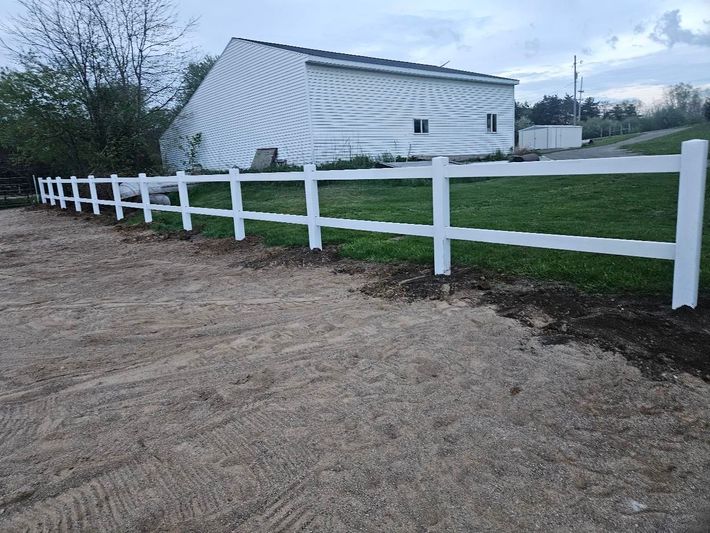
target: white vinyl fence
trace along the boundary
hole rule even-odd
[[[114,207],[117,219],[123,219],[123,207],[142,209],[146,224],[152,222],[152,211],[181,212],[184,230],[192,230],[191,214],[197,214],[233,218],[235,239],[245,239],[244,220],[257,220],[308,225],[310,249],[322,249],[321,227],[327,227],[429,237],[434,239],[434,274],[449,275],[451,268],[451,239],[481,242],[672,260],[674,264],[672,308],[697,305],[708,144],[707,140],[691,140],[683,143],[680,155],[637,156],[618,158],[510,163],[505,162],[449,165],[446,157],[433,158],[431,165],[407,168],[316,171],[315,165],[305,165],[303,172],[284,172],[253,174],[240,174],[236,168],[223,175],[186,175],[183,171],[169,177],[147,177],[142,173],[137,177],[123,178],[113,175],[109,178],[39,178],[41,201],[65,209],[68,201],[74,202],[75,211],[81,211],[82,203],[91,204],[94,213],[99,214],[101,205]],[[562,175],[680,173],[675,243],[575,236],[454,227],[450,226],[449,179],[473,177],[538,176]],[[433,199],[433,225],[384,222],[322,217],[319,212],[318,181],[404,179],[432,179]],[[304,181],[307,215],[300,215],[247,211],[243,210],[241,182],[274,182],[278,181]],[[232,209],[190,207],[187,183],[228,182],[231,188]],[[172,206],[149,204],[149,185],[177,181],[180,205]],[[141,202],[120,201],[119,183],[138,183],[141,194]],[[97,199],[96,183],[111,183],[115,201]],[[89,185],[90,198],[79,197],[78,184]],[[66,196],[64,184],[71,185],[71,196]]]

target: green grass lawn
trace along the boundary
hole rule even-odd
[[[641,134],[637,133],[628,133],[630,134],[625,134],[596,138],[592,138],[593,144],[588,144],[582,146],[584,147],[590,147],[607,145],[634,138]]]
[[[710,140],[710,122],[699,124],[676,133],[647,141],[630,145],[627,148],[637,153],[646,155],[669,154],[676,154],[680,153],[681,147],[681,143],[686,140],[695,139],[703,139]]]
[[[502,178],[473,182],[451,181],[452,226],[666,241],[674,241],[678,175],[615,175],[605,176]],[[672,285],[672,262],[666,261],[454,241],[452,247],[453,265],[470,265],[490,270],[549,280],[568,281],[585,290],[599,292],[670,293]],[[431,186],[428,180],[404,182],[380,181],[322,183],[320,187],[321,215],[326,216],[384,221],[432,224]],[[323,244],[339,244],[345,257],[381,262],[404,261],[433,264],[432,239],[323,228]],[[306,214],[303,184],[281,183],[277,184],[245,183],[243,187],[244,209],[249,210],[298,214]],[[305,246],[309,243],[305,226],[246,220],[247,235],[262,235],[267,245]],[[190,189],[191,206],[231,208],[228,184],[208,184]],[[211,237],[233,237],[232,219],[194,215],[193,222],[196,229]],[[182,229],[180,214],[155,212],[154,225],[158,231]],[[706,216],[701,285],[710,289],[710,233]],[[134,214],[132,221],[141,222],[141,212]]]

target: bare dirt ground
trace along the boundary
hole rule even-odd
[[[409,531],[707,531],[710,487],[710,385],[703,350],[710,351],[708,313],[669,313],[656,302],[609,302],[558,290],[557,295],[520,281],[493,280],[474,272],[461,272],[445,281],[412,267],[383,267],[340,261],[332,250],[319,254],[264,248],[256,242],[165,239],[143,230],[121,230],[46,210],[0,210],[0,530]],[[658,341],[675,327],[683,332],[664,345]]]

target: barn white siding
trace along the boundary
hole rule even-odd
[[[280,157],[292,162],[302,163],[311,159],[312,149],[308,113],[308,100],[305,73],[305,56],[298,53],[233,39],[188,103],[160,140],[164,164],[177,169],[185,168],[187,139],[198,132],[203,135],[197,159],[204,168],[224,169],[236,166],[248,168],[257,148],[278,147]]]
[[[514,85],[439,78],[422,75],[405,75],[379,71],[309,63],[307,67],[315,163],[320,163],[359,154],[377,156],[385,152],[400,156],[419,155],[424,156],[486,154],[498,150],[507,151],[514,145]],[[414,118],[429,119],[429,134],[414,134],[413,123]],[[498,133],[487,133],[487,113],[498,113]]]

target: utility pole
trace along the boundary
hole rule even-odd
[[[581,76],[580,79],[580,88],[578,92],[579,94],[579,102],[577,106],[578,111],[577,116],[578,114],[578,120],[581,124],[581,108],[583,101],[583,93],[585,92],[583,89],[583,76]]]
[[[577,125],[577,80],[578,76],[577,69],[577,64],[576,55],[574,55],[574,84],[573,101],[574,99],[573,108],[573,125]]]

